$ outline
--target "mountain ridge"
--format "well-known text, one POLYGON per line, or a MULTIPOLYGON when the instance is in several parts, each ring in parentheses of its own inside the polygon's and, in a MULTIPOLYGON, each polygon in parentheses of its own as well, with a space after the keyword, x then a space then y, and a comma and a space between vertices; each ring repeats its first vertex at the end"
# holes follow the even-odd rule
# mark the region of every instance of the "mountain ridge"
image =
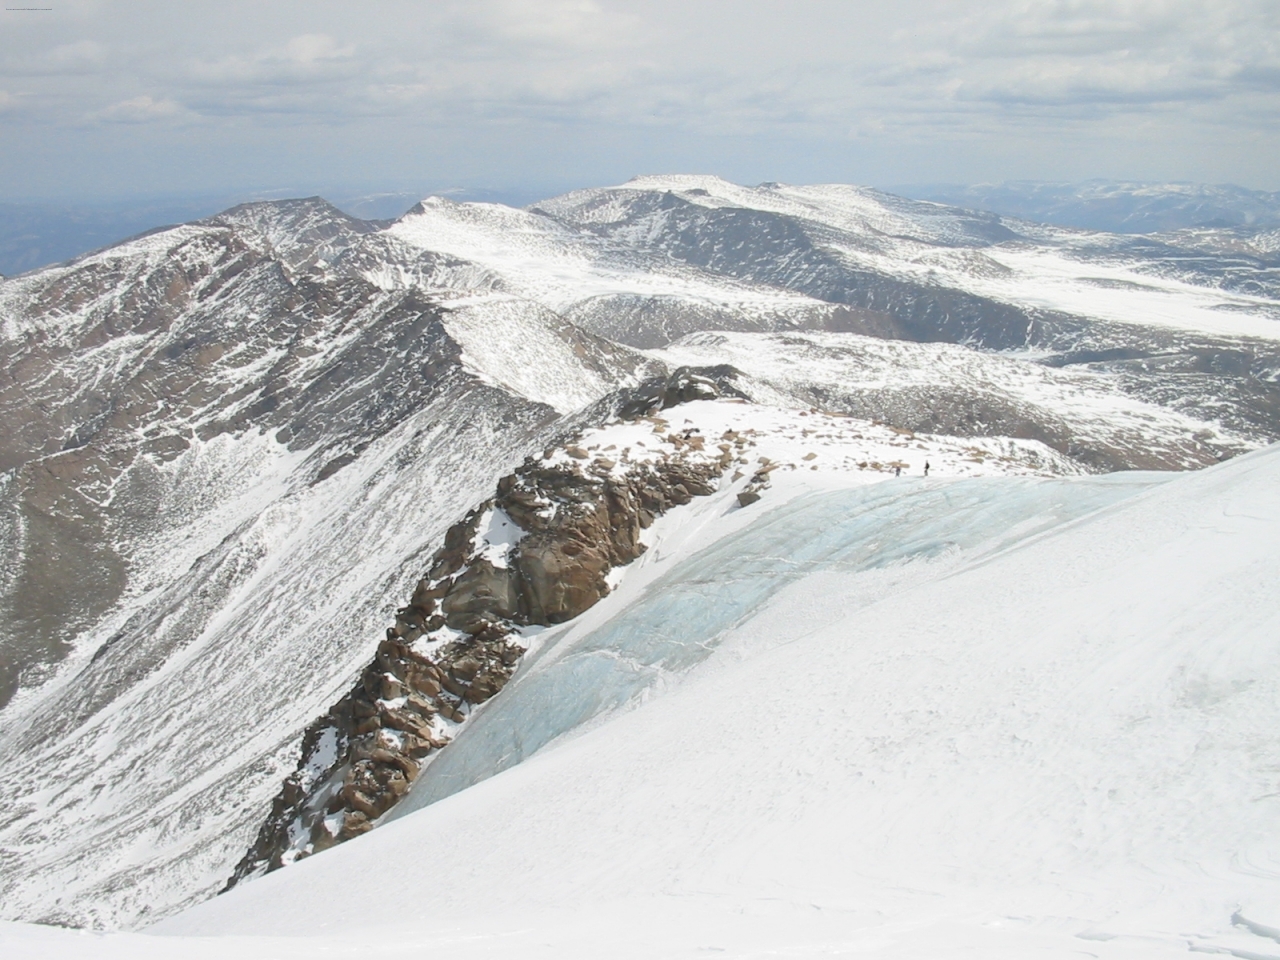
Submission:
MULTIPOLYGON (((534 211, 432 199, 389 225, 354 220, 317 198, 247 205, 0 283, 0 411, 14 428, 0 446, 0 620, 8 702, 0 735, 0 899, 7 917, 107 926, 138 926, 215 892, 251 843, 285 777, 296 768, 303 730, 350 690, 447 530, 519 464, 611 418, 609 399, 684 366, 713 369, 743 402, 741 423, 788 451, 775 468, 880 481, 933 457, 955 476, 1201 467, 1280 439, 1280 308, 1266 264, 1240 255, 1147 240, 1028 227, 846 186, 741 188, 714 178, 683 177, 576 192, 534 211)), ((772 498, 745 473, 728 487, 772 498)))

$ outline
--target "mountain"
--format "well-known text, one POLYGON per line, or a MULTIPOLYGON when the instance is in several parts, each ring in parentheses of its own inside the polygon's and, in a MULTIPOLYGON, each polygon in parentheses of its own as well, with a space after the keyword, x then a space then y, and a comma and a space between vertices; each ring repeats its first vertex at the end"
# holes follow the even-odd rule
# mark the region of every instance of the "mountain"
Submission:
POLYGON ((12 276, 69 259, 147 231, 212 214, 226 207, 229 201, 225 198, 193 197, 104 204, 67 204, 28 202, 0 202, 0 275, 12 276))
MULTIPOLYGON (((12 276, 70 259, 147 232, 214 214, 242 200, 243 196, 199 195, 145 198, 105 203, 0 202, 0 275, 12 276)), ((332 204, 350 216, 368 220, 395 219, 421 199, 423 193, 401 192, 361 193, 340 192, 331 196, 332 204)), ((458 200, 481 200, 523 204, 546 195, 529 190, 497 190, 453 188, 446 194, 458 200)))
POLYGON ((1280 226, 1280 193, 1251 190, 1231 185, 1212 185, 1193 183, 1158 183, 1096 179, 1077 183, 1021 181, 973 185, 919 185, 896 188, 901 193, 919 199, 988 211, 1004 216, 1070 227, 1129 234, 1156 233, 1188 228, 1219 228, 1274 229, 1280 226))
MULTIPOLYGON (((96 956, 367 956, 370 952, 460 950, 477 957, 750 956, 773 950, 795 956, 1174 957, 1194 953, 1271 957, 1276 929, 1273 831, 1279 667, 1276 656, 1280 447, 1196 472, 1052 477, 905 478, 869 483, 855 471, 777 471, 772 502, 736 509, 731 489, 703 498, 655 523, 648 550, 586 617, 543 632, 530 662, 420 778, 398 816, 356 841, 244 885, 147 930, 93 939, 96 956)), ((16 955, 83 956, 84 935, 9 926, 0 939, 16 955)), ((688 412, 697 423, 751 414, 739 404, 699 401, 688 412)), ((588 438, 622 440, 629 428, 618 425, 588 438)), ((806 422, 797 415, 770 432, 780 436, 806 422)))
MULTIPOLYGON (((433 671, 469 685, 507 655, 515 687, 472 697, 462 685, 431 739, 441 744, 410 796, 432 796, 433 770, 474 768, 462 744, 483 737, 481 719, 502 716, 556 618, 509 606, 503 642, 462 670, 468 643, 497 644, 461 620, 406 640, 424 593, 464 589, 430 574, 450 538, 525 479, 584 490, 570 510, 598 511, 606 476, 642 461, 640 449, 704 449, 717 465, 701 494, 671 479, 646 531, 694 523, 704 499, 744 521, 784 502, 783 474, 855 490, 931 466, 945 505, 952 480, 1028 483, 1023 513, 994 511, 983 536, 1085 516, 1126 484, 1100 480, 1052 488, 1016 478, 1060 478, 1122 470, 1186 470, 1218 463, 1280 439, 1280 288, 1264 245, 1245 250, 1201 231, 1153 239, 1048 227, 842 185, 740 187, 712 177, 668 177, 567 194, 523 209, 429 198, 392 223, 354 219, 318 198, 244 205, 0 283, 0 408, 10 428, 0 442, 0 698, 0 898, 4 918, 112 928, 143 926, 218 892, 250 853, 302 763, 304 735, 343 710, 385 699, 365 683, 393 637, 406 664, 459 644, 433 671)), ((617 678, 589 671, 564 681, 614 707, 642 694, 617 678)), ((606 605, 632 569, 617 550, 591 581, 606 605)), ((493 543, 474 540, 449 577, 463 578, 493 543)), ((970 541, 942 525, 927 553, 970 541)), ((589 663, 634 661, 604 647, 589 663)), ((592 546, 570 536, 555 558, 592 546)), ((575 606, 572 624, 603 615, 575 606)), ((668 549, 655 539, 636 563, 668 549)))

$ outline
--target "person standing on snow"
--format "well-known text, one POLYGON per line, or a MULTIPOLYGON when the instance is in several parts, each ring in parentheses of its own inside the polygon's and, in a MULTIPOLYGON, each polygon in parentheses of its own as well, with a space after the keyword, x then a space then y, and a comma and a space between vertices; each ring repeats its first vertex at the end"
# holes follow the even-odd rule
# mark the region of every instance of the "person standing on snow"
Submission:
POLYGON ((927 477, 929 473, 930 465, 927 459, 924 465, 924 470, 923 472, 925 477, 927 477))

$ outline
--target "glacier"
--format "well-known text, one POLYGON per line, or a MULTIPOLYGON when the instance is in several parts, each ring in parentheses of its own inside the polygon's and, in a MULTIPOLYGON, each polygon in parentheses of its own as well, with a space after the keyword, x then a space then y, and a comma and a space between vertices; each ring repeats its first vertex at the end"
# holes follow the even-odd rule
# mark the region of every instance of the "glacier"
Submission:
MULTIPOLYGON (((522 761, 556 739, 669 684, 713 654, 720 642, 738 625, 756 615, 778 593, 793 583, 825 571, 853 574, 931 560, 933 574, 964 556, 965 562, 1094 511, 1168 479, 1167 475, 1128 473, 1070 480, 1035 478, 978 478, 944 484, 917 478, 852 488, 808 492, 771 509, 737 534, 722 539, 673 564, 668 558, 661 573, 645 584, 638 596, 626 589, 628 568, 617 593, 586 618, 594 627, 580 623, 539 633, 537 654, 527 659, 516 681, 478 715, 447 750, 431 762, 406 799, 391 813, 394 819, 449 796, 522 761)), ((677 522, 684 525, 733 510, 733 502, 723 496, 686 507, 677 522)))

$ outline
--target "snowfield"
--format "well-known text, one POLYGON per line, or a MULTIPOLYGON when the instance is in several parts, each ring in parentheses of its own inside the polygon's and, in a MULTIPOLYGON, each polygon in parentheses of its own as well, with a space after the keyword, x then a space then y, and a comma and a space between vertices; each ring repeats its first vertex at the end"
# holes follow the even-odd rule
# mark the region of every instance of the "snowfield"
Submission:
MULTIPOLYGON (((1280 956, 1280 741, 1280 448, 1273 447, 1193 474, 1061 478, 913 476, 867 485, 857 473, 779 470, 761 502, 738 509, 732 487, 654 525, 652 549, 626 573, 616 592, 577 622, 546 631, 517 678, 486 712, 508 711, 504 725, 542 735, 544 688, 571 661, 614 659, 613 675, 649 671, 632 693, 590 710, 591 686, 552 684, 582 714, 526 759, 330 852, 252 882, 136 934, 93 935, 17 925, 0 928, 5 956, 349 957, 408 952, 488 957, 1173 957, 1192 951, 1248 957, 1280 956), (684 614, 655 637, 646 610, 674 602, 684 614)), ((476 770, 496 763, 483 712, 442 758, 470 757, 476 770)), ((412 804, 440 780, 430 766, 409 799, 412 804)))

